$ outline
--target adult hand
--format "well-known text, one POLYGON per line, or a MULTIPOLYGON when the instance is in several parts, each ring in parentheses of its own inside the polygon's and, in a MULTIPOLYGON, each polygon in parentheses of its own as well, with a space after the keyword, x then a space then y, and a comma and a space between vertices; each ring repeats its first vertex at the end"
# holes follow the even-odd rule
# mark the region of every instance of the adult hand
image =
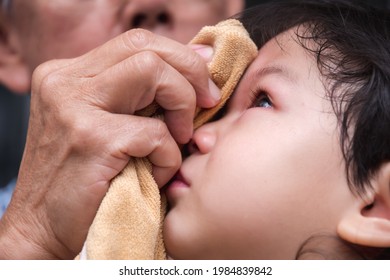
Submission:
POLYGON ((24 259, 33 258, 73 258, 80 252, 88 231, 111 180, 124 168, 130 156, 139 157, 148 156, 154 166, 153 171, 157 183, 161 186, 169 180, 182 163, 177 143, 186 143, 192 135, 192 123, 195 106, 210 107, 217 103, 219 92, 209 79, 205 61, 191 49, 176 42, 143 30, 131 30, 78 58, 50 61, 38 67, 33 75, 30 120, 26 146, 20 170, 16 189, 10 205, 1 222, 0 233, 0 257, 24 259), (146 107, 155 100, 165 111, 165 122, 155 119, 136 116, 135 112, 146 107))

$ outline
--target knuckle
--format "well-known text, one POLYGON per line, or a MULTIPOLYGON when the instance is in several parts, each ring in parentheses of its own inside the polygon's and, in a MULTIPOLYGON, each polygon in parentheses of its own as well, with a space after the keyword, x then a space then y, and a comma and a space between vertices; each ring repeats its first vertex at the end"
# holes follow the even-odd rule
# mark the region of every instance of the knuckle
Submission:
POLYGON ((193 52, 188 57, 188 63, 192 66, 196 68, 204 68, 206 65, 205 61, 202 59, 201 58, 197 53, 193 52))
POLYGON ((161 148, 166 149, 168 146, 170 150, 171 151, 170 156, 164 159, 164 163, 166 167, 168 166, 174 168, 178 168, 181 164, 181 158, 179 150, 166 124, 166 123, 161 120, 159 120, 155 122, 154 134, 154 145, 156 149, 161 148), (177 147, 174 150, 173 147, 177 147))
POLYGON ((36 98, 40 100, 40 104, 43 106, 55 106, 55 104, 61 103, 60 93, 57 89, 67 84, 63 76, 58 74, 58 72, 53 72, 47 73, 44 75, 40 73, 38 71, 35 75, 43 75, 37 78, 33 78, 32 93, 31 92, 32 98, 36 98))
POLYGON ((186 91, 186 94, 183 95, 185 99, 184 102, 182 102, 178 103, 177 108, 177 110, 182 110, 190 112, 191 111, 195 111, 196 103, 196 94, 194 89, 189 87, 186 91))
POLYGON ((164 71, 165 67, 165 65, 161 58, 155 53, 151 51, 144 51, 135 56, 133 62, 134 62, 133 69, 137 69, 137 73, 138 72, 142 75, 143 79, 144 82, 153 83, 151 82, 156 82, 157 77, 161 76, 164 71))
POLYGON ((147 30, 141 29, 134 29, 127 31, 124 35, 125 45, 135 49, 142 49, 147 48, 151 44, 153 36, 153 33, 147 30))
POLYGON ((56 93, 56 89, 59 87, 64 85, 65 84, 64 77, 57 72, 47 74, 45 77, 42 78, 40 86, 40 90, 44 92, 44 93, 49 92, 56 93))
POLYGON ((153 127, 154 134, 154 138, 153 136, 154 142, 156 147, 162 147, 166 146, 170 144, 170 141, 174 141, 166 124, 166 123, 161 120, 159 120, 154 123, 155 125, 154 129, 153 127))
POLYGON ((34 80, 38 82, 38 83, 48 75, 55 72, 59 69, 66 63, 66 59, 54 59, 45 62, 37 66, 34 70, 32 75, 33 79, 34 80))
POLYGON ((171 138, 171 136, 170 134, 167 126, 166 123, 161 120, 156 120, 154 123, 154 129, 153 127, 154 135, 154 141, 157 147, 158 146, 162 146, 166 144, 171 138))
POLYGON ((191 52, 185 57, 187 58, 184 58, 187 64, 188 69, 195 69, 193 70, 199 72, 204 73, 208 73, 207 69, 207 65, 205 61, 201 57, 200 55, 195 52, 191 52))
POLYGON ((40 80, 49 73, 50 73, 51 68, 51 64, 50 62, 46 62, 42 64, 41 64, 35 68, 35 70, 33 72, 33 76, 35 79, 36 80, 40 80))
POLYGON ((69 136, 68 140, 70 145, 74 151, 83 151, 87 147, 92 147, 93 145, 97 145, 100 141, 98 136, 99 134, 95 126, 86 118, 64 118, 63 120, 67 127, 67 131, 69 132, 69 136))
POLYGON ((52 65, 53 64, 49 61, 42 64, 35 68, 32 75, 32 89, 38 89, 44 80, 47 76, 48 75, 53 72, 52 65))
POLYGON ((162 61, 160 57, 155 53, 151 51, 145 51, 136 56, 136 57, 138 64, 139 65, 143 68, 147 69, 146 70, 145 72, 147 72, 151 70, 155 70, 161 67, 162 63, 161 64, 162 61))

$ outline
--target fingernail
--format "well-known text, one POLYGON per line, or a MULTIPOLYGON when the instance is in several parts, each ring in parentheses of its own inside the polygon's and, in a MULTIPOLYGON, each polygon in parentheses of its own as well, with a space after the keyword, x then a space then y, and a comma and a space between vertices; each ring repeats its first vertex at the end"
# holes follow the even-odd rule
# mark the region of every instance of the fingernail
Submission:
POLYGON ((192 45, 191 48, 204 58, 206 62, 210 62, 212 58, 214 51, 212 47, 207 45, 192 45))
POLYGON ((210 94, 213 99, 218 102, 219 100, 220 102, 221 96, 221 92, 220 90, 210 78, 209 81, 209 88, 210 94))

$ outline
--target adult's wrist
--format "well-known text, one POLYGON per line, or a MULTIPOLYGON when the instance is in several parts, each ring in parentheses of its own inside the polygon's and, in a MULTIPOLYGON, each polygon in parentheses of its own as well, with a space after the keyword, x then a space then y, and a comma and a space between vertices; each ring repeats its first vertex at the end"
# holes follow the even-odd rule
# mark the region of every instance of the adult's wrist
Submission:
POLYGON ((35 241, 33 237, 39 234, 44 238, 46 234, 44 230, 40 231, 26 226, 25 230, 20 224, 22 219, 16 219, 9 217, 8 213, 6 212, 3 217, 0 221, 0 259, 16 260, 31 259, 58 259, 59 257, 55 255, 35 241))

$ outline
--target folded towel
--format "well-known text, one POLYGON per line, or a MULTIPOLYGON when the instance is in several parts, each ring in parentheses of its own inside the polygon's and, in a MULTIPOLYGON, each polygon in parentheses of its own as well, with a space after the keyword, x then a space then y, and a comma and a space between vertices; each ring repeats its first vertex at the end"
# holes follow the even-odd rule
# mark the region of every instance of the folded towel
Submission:
MULTIPOLYGON (((162 236, 162 227, 165 214, 166 202, 164 196, 160 195, 159 189, 151 173, 152 167, 147 158, 131 158, 124 170, 113 179, 106 195, 102 202, 88 234, 81 258, 94 259, 167 259, 162 236)), ((257 54, 257 48, 240 22, 234 19, 230 19, 213 26, 204 27, 190 43, 195 44, 201 44, 213 46, 214 56, 208 65, 211 78, 221 90, 222 98, 218 105, 210 109, 198 109, 194 122, 195 128, 210 120, 225 103, 233 91, 245 69, 257 54)), ((141 115, 148 116, 155 115, 155 105, 143 111, 141 115)))

